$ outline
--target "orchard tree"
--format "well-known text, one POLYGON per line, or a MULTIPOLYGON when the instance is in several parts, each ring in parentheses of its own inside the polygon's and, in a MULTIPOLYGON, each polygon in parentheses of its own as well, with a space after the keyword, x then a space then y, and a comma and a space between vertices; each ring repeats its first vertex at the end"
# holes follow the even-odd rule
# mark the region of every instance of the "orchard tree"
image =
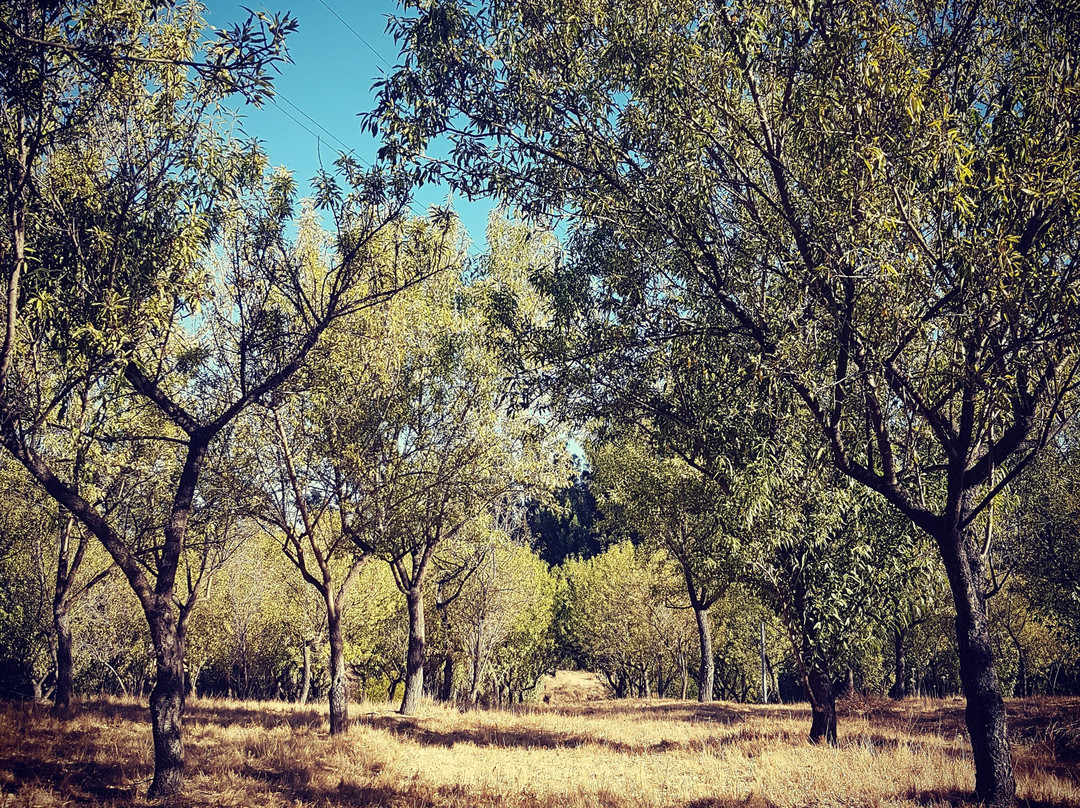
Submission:
POLYGON ((489 679, 505 678, 507 684, 515 683, 522 692, 529 672, 522 670, 550 628, 553 597, 553 585, 546 564, 527 548, 512 542, 504 532, 488 530, 469 544, 476 544, 471 573, 464 581, 460 592, 448 606, 449 628, 469 665, 466 704, 475 708, 489 679))
POLYGON ((720 486, 680 459, 658 457, 639 441, 625 438, 617 443, 598 446, 589 453, 589 460, 601 492, 600 505, 606 520, 613 520, 641 537, 643 546, 666 551, 676 562, 685 584, 685 592, 698 629, 700 661, 697 684, 699 702, 713 701, 715 670, 715 652, 709 611, 736 579, 741 565, 739 527, 746 523, 740 514, 730 513, 735 508, 720 486))
POLYGON ((667 604, 665 594, 671 589, 670 567, 657 563, 654 554, 638 550, 627 540, 611 546, 603 553, 587 560, 570 559, 561 568, 566 584, 565 592, 567 625, 561 628, 585 665, 604 677, 616 699, 638 694, 643 697, 651 694, 651 677, 668 647, 671 612, 677 611, 667 604))
POLYGON ((184 639, 198 587, 178 598, 196 508, 208 500, 200 486, 209 455, 227 439, 236 417, 291 378, 334 319, 393 294, 399 280, 382 277, 367 250, 373 236, 402 210, 405 185, 343 169, 345 190, 327 186, 319 198, 335 216, 334 263, 316 272, 297 255, 286 234, 293 211, 293 186, 286 173, 269 174, 259 152, 230 138, 219 105, 232 92, 257 100, 269 93, 267 69, 285 56, 283 37, 295 26, 291 18, 257 15, 200 46, 205 26, 196 6, 15 3, 5 6, 0 18, 2 118, 0 145, 4 167, 3 273, 6 283, 3 338, 0 347, 0 442, 52 496, 102 543, 130 585, 145 615, 157 660, 150 703, 156 759, 150 796, 172 795, 181 789, 183 769, 184 639), (116 463, 132 443, 163 460, 152 497, 113 509, 86 497, 69 472, 74 466, 40 450, 45 437, 88 379, 93 396, 115 397, 117 412, 140 413, 101 431, 96 462, 116 463))
MULTIPOLYGON (((405 320, 388 316, 396 303, 392 301, 340 321, 327 335, 289 391, 284 391, 262 413, 261 428, 247 438, 247 475, 258 489, 256 515, 280 534, 283 551, 307 583, 316 588, 324 603, 330 654, 330 734, 344 733, 348 725, 348 696, 343 619, 352 588, 367 561, 374 555, 375 512, 370 491, 350 475, 353 460, 384 435, 367 429, 368 423, 355 412, 383 413, 393 405, 394 386, 383 385, 385 367, 394 363, 401 331, 386 327, 389 321, 403 328, 405 320), (363 405, 341 394, 344 389, 363 399, 363 405)), ((400 279, 402 284, 421 277, 434 284, 455 258, 455 224, 445 217, 433 223, 415 221, 388 228, 372 246, 371 261, 379 265, 385 277, 400 279)), ((335 243, 308 215, 299 234, 299 255, 324 271, 333 263, 335 243)))
MULTIPOLYGON (((468 194, 492 193, 538 215, 571 215, 576 232, 607 228, 628 258, 608 264, 597 285, 614 318, 664 310, 672 288, 687 295, 682 318, 700 329, 727 331, 745 350, 745 362, 795 392, 816 425, 835 468, 883 497, 935 541, 949 579, 978 800, 1009 806, 1016 792, 1004 708, 986 619, 984 541, 978 526, 994 499, 1071 414, 1077 367, 1078 154, 1074 15, 1063 5, 1007 1, 874 4, 856 0, 828 4, 636 2, 605 7, 559 0, 523 0, 467 6, 455 0, 436 0, 393 23, 407 59, 381 85, 379 106, 367 120, 385 136, 384 157, 411 161, 436 137, 450 136, 448 158, 427 158, 421 173, 445 177, 468 194)), ((684 335, 654 318, 656 340, 684 335)))
MULTIPOLYGON (((527 412, 509 412, 499 361, 486 340, 480 302, 484 287, 465 285, 459 253, 452 250, 447 259, 460 262, 392 301, 368 327, 379 345, 376 363, 368 369, 341 364, 340 386, 366 391, 364 404, 341 411, 335 429, 355 439, 340 459, 344 484, 353 492, 365 516, 349 534, 358 547, 370 549, 389 564, 398 587, 405 596, 409 615, 409 640, 402 714, 414 714, 422 694, 426 652, 425 587, 437 550, 446 539, 465 538, 471 528, 485 522, 499 503, 531 493, 537 495, 559 483, 565 453, 550 426, 527 412)), ((431 249, 432 233, 412 246, 418 252, 431 249)), ((446 251, 452 241, 437 248, 446 251)))

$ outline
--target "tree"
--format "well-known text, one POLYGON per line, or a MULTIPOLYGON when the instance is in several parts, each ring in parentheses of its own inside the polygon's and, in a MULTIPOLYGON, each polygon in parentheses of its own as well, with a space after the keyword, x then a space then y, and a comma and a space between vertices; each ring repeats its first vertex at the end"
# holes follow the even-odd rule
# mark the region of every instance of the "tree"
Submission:
MULTIPOLYGON (((494 193, 538 214, 572 213, 578 230, 609 227, 630 259, 610 264, 601 280, 611 306, 630 316, 661 307, 671 287, 695 300, 683 318, 702 328, 729 331, 747 346, 746 360, 796 393, 815 422, 835 468, 881 495, 935 541, 949 578, 978 800, 1010 805, 1015 789, 1005 718, 986 617, 984 552, 978 526, 1000 489, 1019 473, 1070 413, 1077 372, 1076 135, 1080 114, 1072 94, 1080 67, 1072 57, 1071 13, 1057 4, 943 2, 881 6, 857 0, 810 6, 794 3, 634 3, 601 9, 551 0, 530 0, 470 7, 442 0, 394 23, 409 59, 381 85, 379 106, 368 121, 385 134, 384 157, 407 160, 440 134, 451 136, 450 157, 424 166, 469 193, 494 193)), ((678 337, 679 331, 660 328, 655 338, 678 337)))
POLYGON ((500 678, 521 693, 537 682, 528 682, 530 672, 538 679, 548 666, 531 664, 549 632, 553 599, 552 579, 545 563, 527 548, 513 542, 504 530, 487 530, 487 537, 478 537, 461 549, 470 555, 469 574, 461 583, 461 589, 447 607, 449 628, 469 665, 466 702, 469 707, 477 707, 489 678, 500 678))
MULTIPOLYGON (((408 605, 410 633, 402 714, 415 713, 422 692, 427 641, 424 602, 425 583, 438 547, 446 540, 464 537, 471 526, 483 524, 499 501, 534 494, 557 483, 564 454, 554 442, 552 429, 527 412, 508 413, 498 362, 485 339, 478 298, 485 292, 481 285, 466 286, 460 268, 450 269, 395 300, 369 324, 370 338, 379 342, 377 361, 370 367, 341 365, 340 385, 365 392, 363 405, 340 412, 335 429, 354 438, 349 450, 342 455, 342 479, 366 515, 350 538, 361 547, 368 547, 389 564, 408 605)), ((451 262, 461 258, 451 249, 455 241, 441 239, 440 249, 451 262)), ((431 248, 429 241, 417 240, 413 249, 420 252, 431 248)))
POLYGON ((650 456, 648 447, 625 437, 619 444, 600 445, 588 455, 598 483, 603 493, 599 504, 607 519, 612 519, 641 536, 645 547, 665 550, 677 563, 697 626, 700 649, 697 698, 702 702, 713 701, 715 670, 715 653, 709 611, 735 579, 741 563, 738 537, 728 530, 729 525, 745 522, 739 515, 724 512, 726 506, 731 510, 731 499, 725 497, 721 487, 679 458, 668 459, 650 456))
POLYGON ((800 679, 812 709, 810 741, 838 744, 835 683, 843 663, 850 664, 851 648, 868 629, 868 616, 877 595, 873 571, 875 547, 889 540, 889 533, 879 533, 869 516, 874 504, 865 491, 806 453, 805 444, 787 434, 762 452, 763 473, 755 476, 761 488, 753 498, 755 506, 749 514, 761 542, 751 560, 755 573, 751 579, 773 606, 787 630, 800 679))
POLYGON ((291 18, 257 15, 200 48, 204 25, 194 7, 24 4, 5 7, 2 25, 3 156, 5 172, 5 331, 0 353, 0 442, 63 507, 77 518, 106 548, 141 603, 154 647, 158 675, 150 699, 155 751, 152 797, 174 794, 181 788, 183 767, 184 639, 205 567, 195 562, 187 598, 178 597, 195 513, 207 499, 199 485, 209 457, 226 438, 237 416, 292 377, 333 320, 394 293, 399 279, 383 278, 368 260, 370 239, 403 207, 404 185, 379 177, 370 181, 343 163, 346 192, 324 180, 319 200, 335 216, 335 263, 316 272, 298 257, 284 234, 292 214, 293 183, 285 173, 269 174, 259 152, 231 140, 218 114, 218 103, 235 90, 259 100, 269 91, 267 68, 284 56, 284 36, 295 26, 291 18), (99 439, 101 463, 113 463, 134 443, 164 462, 155 481, 155 496, 116 511, 85 497, 66 471, 72 467, 40 452, 41 438, 87 378, 94 396, 115 397, 126 419, 99 439))
POLYGON ((665 567, 653 554, 636 550, 630 542, 624 541, 611 546, 603 553, 587 560, 568 560, 561 569, 565 578, 568 626, 563 629, 580 657, 589 668, 604 676, 615 698, 623 698, 631 695, 648 696, 652 691, 652 678, 668 647, 672 613, 686 611, 672 609, 665 601, 665 593, 671 589, 670 566, 665 567))

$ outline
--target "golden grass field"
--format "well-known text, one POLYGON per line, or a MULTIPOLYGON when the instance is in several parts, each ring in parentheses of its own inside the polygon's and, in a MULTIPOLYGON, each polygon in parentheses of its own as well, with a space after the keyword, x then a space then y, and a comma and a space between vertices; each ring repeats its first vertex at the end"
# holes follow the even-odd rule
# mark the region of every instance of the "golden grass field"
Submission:
MULTIPOLYGON (((812 747, 806 740, 809 718, 807 706, 707 705, 669 700, 608 700, 584 674, 563 674, 548 687, 549 704, 515 710, 463 712, 427 703, 416 718, 397 716, 392 705, 353 704, 354 725, 344 737, 329 738, 324 705, 189 700, 185 720, 188 777, 184 794, 169 804, 191 806, 382 806, 386 808, 709 808, 785 806, 954 806, 963 804, 974 782, 970 751, 964 732, 961 700, 851 700, 842 705, 839 748, 812 747)), ((132 700, 83 701, 74 717, 60 722, 43 705, 0 706, 0 806, 142 806, 152 773, 151 734, 145 704, 132 700)), ((1020 805, 1080 807, 1080 698, 1041 698, 1009 702, 1020 805)))

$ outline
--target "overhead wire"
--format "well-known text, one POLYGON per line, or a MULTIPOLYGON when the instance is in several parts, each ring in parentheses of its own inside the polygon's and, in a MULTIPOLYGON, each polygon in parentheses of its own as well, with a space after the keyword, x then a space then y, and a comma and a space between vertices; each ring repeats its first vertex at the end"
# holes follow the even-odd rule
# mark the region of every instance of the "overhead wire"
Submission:
MULTIPOLYGON (((329 129, 277 90, 271 100, 277 109, 315 139, 318 147, 325 139, 278 103, 279 98, 315 127, 322 132, 344 152, 354 157, 369 168, 374 168, 373 164, 349 147, 329 129)), ((381 54, 325 0, 318 1, 359 40, 386 65, 392 68, 390 62, 381 54)), ((414 216, 422 217, 426 215, 426 211, 418 211, 414 200, 409 207, 414 216)), ((469 253, 477 252, 476 244, 470 243, 469 253)))
POLYGON ((377 50, 360 34, 331 6, 324 0, 319 0, 319 2, 368 48, 373 54, 389 67, 393 67, 389 61, 377 50))

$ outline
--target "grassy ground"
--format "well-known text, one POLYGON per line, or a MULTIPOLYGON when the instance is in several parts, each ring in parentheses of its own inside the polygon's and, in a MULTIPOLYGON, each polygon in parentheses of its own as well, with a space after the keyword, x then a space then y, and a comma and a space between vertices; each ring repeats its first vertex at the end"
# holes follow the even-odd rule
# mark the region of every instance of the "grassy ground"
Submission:
MULTIPOLYGON (((807 744, 808 709, 797 706, 702 705, 668 700, 609 701, 566 680, 551 687, 549 704, 513 712, 482 711, 467 713, 428 703, 414 719, 397 716, 390 705, 352 705, 354 725, 345 737, 330 739, 323 706, 192 700, 185 717, 188 776, 185 794, 172 804, 188 806, 382 806, 389 808, 710 808, 784 806, 958 805, 974 783, 960 700, 850 701, 842 708, 840 748, 818 748, 807 744)), ((152 771, 151 737, 146 706, 130 699, 83 702, 74 718, 58 722, 43 706, 0 706, 0 806, 143 806, 152 771)), ((1046 698, 1009 703, 1021 806, 1080 806, 1080 698, 1046 698)))

